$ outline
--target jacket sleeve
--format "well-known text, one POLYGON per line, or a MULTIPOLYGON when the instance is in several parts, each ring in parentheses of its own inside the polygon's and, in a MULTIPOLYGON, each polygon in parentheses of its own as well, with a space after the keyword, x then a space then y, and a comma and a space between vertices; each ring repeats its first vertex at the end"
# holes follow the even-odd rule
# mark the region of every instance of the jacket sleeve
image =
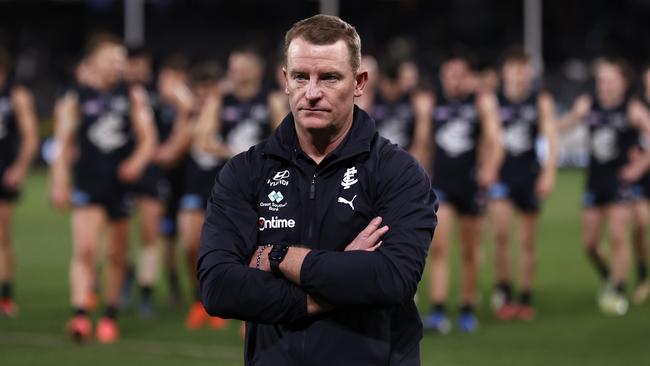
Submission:
POLYGON ((436 223, 436 214, 437 204, 428 179, 424 171, 415 160, 400 151, 379 167, 381 171, 378 186, 378 200, 375 204, 384 224, 389 225, 389 230, 383 238, 383 243, 379 249, 373 252, 359 251, 341 252, 313 250, 306 256, 301 269, 301 287, 308 293, 313 294, 336 306, 386 306, 402 304, 413 297, 423 272, 427 254, 436 223))
POLYGON ((297 286, 283 279, 276 278, 270 273, 247 267, 257 244, 258 216, 255 207, 254 189, 250 176, 253 171, 247 152, 232 159, 220 172, 213 188, 201 234, 198 267, 198 277, 203 305, 210 315, 268 324, 290 323, 307 315, 306 293, 297 286))

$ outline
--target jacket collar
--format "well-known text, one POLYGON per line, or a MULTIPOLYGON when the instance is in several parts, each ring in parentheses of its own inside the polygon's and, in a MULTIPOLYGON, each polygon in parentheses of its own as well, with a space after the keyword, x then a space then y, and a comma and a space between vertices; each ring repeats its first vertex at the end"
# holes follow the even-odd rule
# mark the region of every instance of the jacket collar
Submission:
MULTIPOLYGON (((352 127, 343 141, 326 159, 343 159, 370 151, 371 144, 377 133, 374 120, 364 111, 355 105, 354 107, 352 127)), ((291 160, 294 153, 300 150, 298 139, 295 129, 295 122, 292 114, 290 112, 283 120, 281 124, 269 139, 263 150, 263 153, 275 156, 285 160, 291 160)))

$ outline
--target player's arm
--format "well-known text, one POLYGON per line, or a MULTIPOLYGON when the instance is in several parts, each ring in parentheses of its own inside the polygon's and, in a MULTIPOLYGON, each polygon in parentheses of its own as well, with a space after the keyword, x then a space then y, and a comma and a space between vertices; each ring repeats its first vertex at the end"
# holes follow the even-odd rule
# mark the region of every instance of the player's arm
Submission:
MULTIPOLYGON (((405 155, 395 155, 382 164, 385 174, 378 188, 379 201, 375 203, 381 220, 373 222, 366 228, 369 235, 377 235, 381 238, 380 247, 376 245, 368 250, 363 244, 361 250, 337 251, 329 251, 294 247, 290 247, 279 268, 288 280, 298 285, 314 298, 336 307, 373 306, 388 306, 401 304, 414 296, 419 281, 423 273, 426 257, 436 222, 434 197, 431 193, 430 184, 425 172, 412 158, 404 159, 405 155), (379 228, 380 223, 386 224, 383 228, 379 228)), ((358 238, 354 239, 374 243, 378 238, 358 238)), ((319 306, 310 307, 310 312, 322 310, 319 306)), ((270 270, 266 262, 263 270, 270 270)))
POLYGON ((573 105, 571 109, 566 113, 560 117, 557 123, 557 130, 560 132, 564 132, 570 130, 574 128, 581 122, 585 119, 591 108, 592 100, 590 96, 585 94, 580 96, 575 100, 573 105))
POLYGON ((192 137, 192 130, 190 120, 193 106, 195 102, 194 97, 185 84, 180 83, 174 90, 175 100, 174 105, 176 114, 171 133, 168 139, 162 144, 160 144, 154 157, 154 162, 166 166, 172 166, 181 158, 190 146, 192 137))
POLYGON ((142 86, 137 85, 131 87, 129 94, 131 105, 130 115, 131 119, 132 127, 136 137, 136 144, 134 150, 128 158, 120 164, 118 171, 118 175, 124 182, 133 182, 137 180, 153 157, 157 147, 157 138, 153 115, 146 91, 142 86))
POLYGON ((238 155, 229 161, 221 171, 215 183, 207 207, 205 219, 201 234, 198 276, 203 304, 209 314, 226 318, 234 318, 253 322, 278 324, 292 322, 307 316, 307 295, 302 289, 286 280, 276 278, 273 274, 249 267, 250 259, 258 244, 258 214, 255 208, 255 175, 260 169, 250 162, 250 153, 238 155))
POLYGON ((6 172, 2 178, 5 186, 15 189, 21 184, 38 149, 38 137, 37 118, 32 95, 28 89, 22 86, 17 86, 12 89, 11 97, 15 110, 18 130, 20 137, 20 148, 16 159, 6 172))
POLYGON ((539 113, 539 123, 540 135, 545 138, 548 148, 546 157, 536 184, 536 192, 541 197, 546 197, 552 190, 554 186, 556 177, 558 149, 558 141, 555 118, 555 109, 553 97, 548 93, 541 93, 537 102, 537 106, 539 113))
POLYGON ((222 98, 220 94, 214 92, 206 99, 197 117, 193 134, 193 144, 206 153, 213 155, 221 159, 229 159, 234 155, 225 143, 219 138, 222 124, 220 119, 222 104, 222 98))
MULTIPOLYGON (((630 158, 628 163, 623 167, 619 173, 620 176, 624 181, 632 183, 638 181, 641 177, 650 167, 650 150, 635 149, 634 151, 630 152, 630 158)), ((632 127, 638 130, 641 135, 650 136, 650 113, 646 107, 637 99, 633 99, 628 103, 627 119, 632 127)))
POLYGON ((504 157, 504 152, 501 141, 501 126, 497 98, 491 93, 479 93, 477 101, 477 107, 479 114, 482 130, 479 144, 479 150, 480 154, 477 180, 480 187, 486 188, 496 182, 501 164, 504 157))
POLYGON ((275 91, 268 94, 268 103, 271 125, 272 129, 274 130, 278 127, 289 112, 289 108, 288 104, 287 95, 280 91, 275 91))
POLYGON ((67 208, 70 200, 70 179, 71 167, 74 154, 74 141, 79 124, 80 118, 78 97, 76 93, 72 92, 68 92, 56 102, 54 110, 54 147, 53 158, 50 170, 49 193, 51 201, 54 207, 60 210, 67 208))
POLYGON ((412 145, 409 152, 416 158, 425 169, 430 166, 431 160, 431 135, 432 113, 434 102, 431 93, 423 91, 418 91, 412 95, 411 102, 415 116, 415 125, 412 145))

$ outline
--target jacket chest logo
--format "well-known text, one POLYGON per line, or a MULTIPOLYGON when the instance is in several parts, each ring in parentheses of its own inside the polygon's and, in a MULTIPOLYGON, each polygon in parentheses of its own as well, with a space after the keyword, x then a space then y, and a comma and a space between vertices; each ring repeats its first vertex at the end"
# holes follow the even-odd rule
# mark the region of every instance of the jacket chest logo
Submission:
POLYGON ((338 197, 338 203, 342 203, 350 206, 353 211, 355 210, 353 203, 355 198, 358 196, 356 195, 354 195, 352 199, 348 201, 348 200, 342 197, 338 197))
POLYGON ((355 167, 352 167, 347 169, 341 182, 341 187, 342 185, 346 191, 348 189, 359 181, 355 177, 355 173, 356 175, 357 171, 355 167))
POLYGON ((289 180, 290 174, 289 170, 282 170, 276 172, 271 178, 267 179, 266 185, 272 188, 266 197, 270 201, 264 202, 261 201, 266 199, 262 198, 259 204, 259 207, 266 208, 270 211, 278 212, 281 209, 287 206, 284 194, 280 190, 281 187, 287 187, 289 184, 289 180))
POLYGON ((282 171, 278 171, 273 177, 273 178, 267 180, 267 184, 271 187, 275 187, 280 185, 284 186, 288 186, 289 184, 288 177, 289 179, 290 173, 287 169, 282 171))
MULTIPOLYGON (((340 184, 343 188, 343 191, 350 189, 354 185, 359 181, 355 176, 357 173, 357 169, 354 167, 352 167, 347 169, 340 184)), ((354 201, 358 195, 355 195, 349 199, 345 197, 344 198, 342 193, 337 199, 337 203, 341 203, 350 206, 353 212, 355 209, 354 205, 354 201)))
POLYGON ((261 216, 258 220, 259 227, 259 231, 263 231, 269 229, 277 229, 294 228, 296 224, 294 219, 284 219, 273 216, 269 219, 261 216))
POLYGON ((267 196, 270 202, 260 202, 260 207, 266 208, 270 211, 278 212, 282 208, 287 207, 287 201, 283 202, 284 200, 284 195, 279 191, 272 190, 267 196))

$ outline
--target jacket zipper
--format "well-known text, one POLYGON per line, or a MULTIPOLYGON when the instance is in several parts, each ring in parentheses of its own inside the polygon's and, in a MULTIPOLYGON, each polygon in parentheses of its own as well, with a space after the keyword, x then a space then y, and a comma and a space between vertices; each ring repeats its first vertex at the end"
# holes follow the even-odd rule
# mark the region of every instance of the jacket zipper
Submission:
POLYGON ((312 179, 311 181, 310 190, 309 199, 314 200, 315 198, 315 192, 316 188, 315 183, 315 179, 317 178, 317 174, 314 174, 312 179))

